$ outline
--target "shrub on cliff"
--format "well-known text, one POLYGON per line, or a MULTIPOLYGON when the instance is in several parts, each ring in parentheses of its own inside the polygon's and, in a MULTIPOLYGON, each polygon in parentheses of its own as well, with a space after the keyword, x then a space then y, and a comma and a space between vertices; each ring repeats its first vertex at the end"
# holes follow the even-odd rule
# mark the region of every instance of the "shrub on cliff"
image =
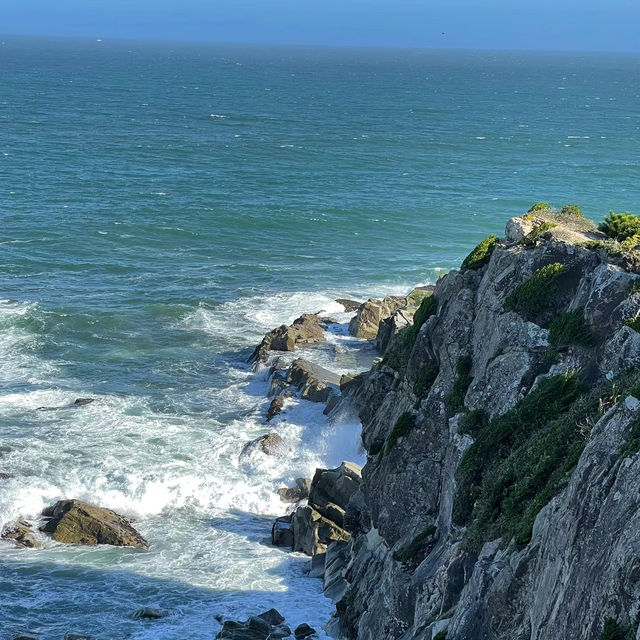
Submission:
POLYGON ((414 428, 414 417, 412 413, 408 412, 403 412, 398 418, 390 434, 389 434, 384 452, 388 454, 393 448, 401 437, 405 436, 414 428))
POLYGON ((583 218, 585 217, 579 206, 575 205, 568 204, 563 207, 560 212, 561 215, 574 216, 583 218))
POLYGON ((421 369, 414 384, 413 389, 415 395, 421 397, 427 393, 430 389, 438 375, 439 371, 439 366, 437 362, 431 361, 421 369))
POLYGON ((630 318, 625 321, 625 325, 630 327, 632 329, 638 333, 640 333, 640 318, 630 318))
POLYGON ((456 376, 454 380, 453 386, 451 391, 445 399, 445 404, 449 415, 452 416, 464 408, 464 401, 468 388, 472 381, 471 373, 472 361, 471 357, 467 356, 460 356, 457 361, 456 368, 456 376))
POLYGON ((549 203, 543 202, 538 202, 533 205, 530 208, 527 212, 529 214, 546 211, 551 209, 551 207, 549 203))
POLYGON ((628 212, 624 213, 614 213, 612 210, 605 218, 598 228, 609 237, 619 241, 623 241, 631 238, 636 235, 640 234, 640 217, 628 212))
POLYGON ((549 231, 557 226, 557 224, 552 222, 547 221, 539 225, 522 238, 520 242, 523 246, 531 247, 535 246, 540 239, 549 231))
POLYGON ((479 243, 463 261, 461 265, 461 270, 476 270, 487 264, 495 248, 498 244, 499 240, 496 236, 492 234, 479 243))
POLYGON ((426 556, 429 549, 434 544, 437 531, 435 526, 431 525, 416 535, 412 542, 395 552, 393 556, 396 561, 404 563, 412 561, 416 564, 426 556))
POLYGON ((601 635, 599 640, 633 640, 636 636, 629 627, 620 625, 617 621, 611 618, 606 618, 601 635))
POLYGON ((566 268, 562 263, 552 263, 539 269, 529 278, 515 288, 505 301, 505 309, 518 312, 527 319, 533 319, 552 304, 557 293, 556 280, 565 272, 566 268))
POLYGON ((551 324, 549 332, 549 341, 552 346, 556 348, 560 348, 572 345, 593 346, 595 343, 595 339, 591 331, 587 326, 584 320, 584 308, 578 308, 576 310, 562 314, 556 317, 551 324))

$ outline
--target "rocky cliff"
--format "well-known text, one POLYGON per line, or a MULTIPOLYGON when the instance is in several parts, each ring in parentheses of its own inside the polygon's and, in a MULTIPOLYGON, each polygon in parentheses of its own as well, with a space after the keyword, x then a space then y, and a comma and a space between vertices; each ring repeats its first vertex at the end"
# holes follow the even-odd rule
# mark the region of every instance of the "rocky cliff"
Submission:
POLYGON ((640 287, 632 245, 612 241, 573 211, 563 215, 541 209, 509 221, 504 239, 489 237, 456 269, 439 280, 432 295, 425 297, 410 324, 392 335, 381 362, 342 389, 362 419, 362 441, 368 453, 360 487, 349 501, 343 523, 352 536, 346 548, 342 574, 346 582, 330 630, 348 639, 529 640, 640 638, 640 384, 640 320, 640 287))

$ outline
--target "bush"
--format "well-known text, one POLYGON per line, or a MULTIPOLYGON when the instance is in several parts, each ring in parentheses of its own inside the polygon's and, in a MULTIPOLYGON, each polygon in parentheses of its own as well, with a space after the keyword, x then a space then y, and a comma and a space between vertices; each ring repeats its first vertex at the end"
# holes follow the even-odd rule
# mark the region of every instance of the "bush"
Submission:
POLYGON ((391 432, 388 437, 384 453, 388 454, 393 448, 401 437, 405 436, 414 428, 414 417, 412 413, 408 412, 403 412, 398 418, 391 432))
POLYGON ((639 333, 640 333, 640 317, 635 317, 637 318, 630 318, 625 321, 625 325, 628 326, 635 331, 639 333))
POLYGON ((582 307, 573 311, 562 314, 558 316, 552 321, 549 332, 549 341, 552 346, 556 348, 560 348, 572 345, 594 346, 595 339, 591 331, 587 326, 584 320, 584 311, 582 307))
POLYGON ((574 216, 583 218, 585 217, 579 206, 575 205, 568 204, 563 207, 560 212, 561 216, 562 215, 574 216))
POLYGON ((640 277, 636 278, 635 278, 630 282, 628 290, 629 295, 631 295, 635 293, 640 292, 640 277))
POLYGON ((490 235, 478 244, 464 260, 461 266, 461 270, 476 270, 487 264, 495 248, 500 243, 496 235, 490 235))
POLYGON ((418 554, 424 556, 427 548, 433 544, 434 538, 437 531, 436 527, 432 525, 429 526, 415 537, 412 542, 395 552, 394 552, 393 556, 395 560, 404 563, 415 559, 418 554))
POLYGON ((639 217, 628 212, 624 213, 614 213, 612 210, 599 226, 600 231, 605 233, 609 237, 619 241, 623 241, 630 238, 635 235, 640 234, 640 217, 639 217))
POLYGON ((437 309, 437 301, 433 295, 429 295, 423 299, 419 307, 414 314, 413 319, 413 324, 410 328, 415 340, 421 328, 427 320, 430 317, 436 313, 437 309))
POLYGON ((470 356, 462 356, 458 358, 456 366, 456 377, 453 384, 452 390, 445 399, 445 403, 447 411, 450 416, 454 415, 464 407, 464 401, 468 388, 472 382, 472 378, 470 374, 472 366, 472 360, 470 356))
POLYGON ((439 371, 439 366, 437 362, 431 361, 421 369, 414 384, 413 389, 415 395, 420 397, 426 394, 430 389, 438 375, 439 371))
POLYGON ((631 640, 635 637, 630 628, 621 625, 611 618, 605 619, 605 621, 602 633, 601 632, 600 640, 631 640))
POLYGON ((505 301, 505 308, 519 313, 527 319, 533 319, 550 306, 554 300, 557 292, 556 280, 567 270, 562 263, 553 263, 540 268, 529 278, 515 288, 505 301))
POLYGON ((535 246, 540 239, 544 235, 553 228, 557 227, 557 224, 552 222, 544 222, 536 227, 530 232, 522 238, 520 242, 522 245, 530 247, 535 246))
POLYGON ((459 424, 459 428, 460 432, 470 435, 474 437, 485 427, 488 425, 489 421, 488 415, 484 409, 476 409, 467 412, 460 417, 459 424))
MULTIPOLYGON (((488 494, 489 489, 485 484, 489 476, 497 473, 502 477, 504 470, 503 465, 513 452, 535 432, 567 410, 580 394, 582 389, 581 384, 576 374, 563 374, 542 380, 536 389, 505 414, 491 421, 488 426, 479 431, 477 438, 463 456, 457 471, 458 490, 454 506, 454 519, 459 524, 468 524, 471 520, 475 505, 478 500, 491 503, 488 494)), ((481 533, 489 527, 484 522, 480 528, 481 533)), ((490 524, 494 517, 485 516, 490 524)), ((540 460, 538 455, 532 463, 540 460)), ((511 479, 516 480, 517 475, 511 479)))
POLYGON ((544 202, 538 202, 533 205, 527 212, 528 214, 539 212, 550 210, 551 208, 549 204, 544 202))
POLYGON ((434 636, 433 640, 446 640, 448 634, 448 630, 443 630, 439 632, 434 636))

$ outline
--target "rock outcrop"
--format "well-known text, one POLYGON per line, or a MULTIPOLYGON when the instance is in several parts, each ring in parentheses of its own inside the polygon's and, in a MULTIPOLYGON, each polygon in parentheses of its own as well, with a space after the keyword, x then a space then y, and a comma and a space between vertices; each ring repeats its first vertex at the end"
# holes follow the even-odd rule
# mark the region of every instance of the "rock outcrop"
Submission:
POLYGON ((269 433, 260 436, 249 442, 243 447, 240 456, 243 457, 249 454, 253 451, 257 450, 267 455, 274 456, 281 456, 286 454, 289 450, 289 449, 282 437, 275 433, 269 433))
POLYGON ((0 538, 14 541, 15 545, 19 547, 30 548, 37 548, 43 546, 37 535, 28 522, 22 520, 6 525, 3 528, 0 534, 0 538))
POLYGON ((308 504, 297 508, 292 514, 277 519, 272 530, 272 543, 277 546, 291 546, 294 551, 300 551, 312 556, 326 552, 327 545, 336 541, 347 541, 351 536, 345 529, 345 512, 351 498, 359 490, 361 479, 361 471, 358 465, 344 461, 341 466, 335 469, 317 469, 310 486, 308 504))
POLYGON ((149 547, 147 542, 131 525, 127 519, 108 509, 97 507, 81 501, 74 500, 63 500, 44 510, 43 515, 49 520, 41 527, 41 531, 51 534, 52 539, 60 543, 93 545, 98 544, 104 544, 120 546, 129 546, 144 549, 149 547))
POLYGON ((388 296, 381 300, 373 299, 369 299, 359 307, 356 314, 349 324, 349 331, 352 336, 365 339, 375 339, 377 335, 380 322, 394 314, 398 310, 406 307, 408 302, 407 297, 401 296, 388 296))
POLYGON ((256 348, 250 357, 248 362, 256 364, 267 360, 270 351, 294 351, 297 346, 325 341, 325 331, 328 321, 315 314, 303 314, 290 325, 282 325, 267 334, 256 348))
POLYGON ((340 376, 326 369, 304 359, 296 359, 292 364, 287 373, 287 382, 298 389, 302 398, 314 402, 326 402, 338 391, 340 384, 340 376))
POLYGON ((271 609, 256 616, 251 616, 245 622, 227 621, 224 622, 221 630, 215 637, 219 639, 240 640, 276 640, 291 637, 291 630, 285 623, 285 619, 276 609, 271 609))
MULTIPOLYGON (((336 502, 335 481, 325 493, 322 477, 316 473, 305 512, 298 510, 292 521, 294 546, 309 552, 325 551, 325 576, 338 600, 331 631, 349 640, 556 640, 640 637, 640 279, 630 266, 638 263, 607 252, 604 235, 585 220, 544 212, 508 222, 506 239, 490 239, 465 261, 465 270, 451 272, 438 281, 431 301, 414 324, 398 319, 383 360, 368 373, 345 379, 341 387, 355 405, 363 422, 362 441, 368 453, 361 480, 346 504, 336 502), (327 520, 350 534, 329 545, 309 533, 327 520), (308 530, 295 523, 297 514, 308 530)), ((383 314, 388 318, 400 309, 364 303, 351 333, 375 337, 383 314)))

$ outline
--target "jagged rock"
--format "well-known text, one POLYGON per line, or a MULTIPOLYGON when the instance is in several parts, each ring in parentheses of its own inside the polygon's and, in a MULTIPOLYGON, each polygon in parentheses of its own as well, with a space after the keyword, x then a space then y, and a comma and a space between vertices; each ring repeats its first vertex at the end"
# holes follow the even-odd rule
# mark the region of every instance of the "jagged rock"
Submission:
POLYGON ((377 335, 380 322, 394 313, 399 309, 407 306, 407 297, 387 296, 383 300, 369 299, 359 308, 356 314, 349 324, 349 331, 354 337, 368 339, 375 339, 377 335))
POLYGON ((59 542, 73 544, 106 544, 120 546, 131 546, 146 550, 149 546, 147 541, 132 527, 127 519, 108 509, 101 508, 78 500, 62 500, 43 511, 43 515, 50 519, 40 530, 51 534, 52 538, 59 542))
POLYGON ((267 334, 256 348, 249 359, 250 363, 264 362, 268 356, 268 351, 293 351, 298 345, 322 342, 325 338, 326 321, 318 316, 311 314, 304 314, 289 325, 282 325, 267 334))
POLYGON ((0 472, 0 480, 6 480, 15 477, 13 474, 2 472, 0 472))
POLYGON ((283 439, 277 433, 269 433, 258 437, 246 444, 243 448, 240 455, 243 457, 247 455, 256 449, 267 455, 276 456, 286 455, 289 450, 283 439))
POLYGON ((311 480, 306 478, 296 478, 296 487, 285 487, 278 489, 278 494, 281 500, 286 503, 295 503, 308 498, 311 484, 311 480))
POLYGON ((327 402, 331 396, 335 394, 340 381, 340 376, 315 364, 303 359, 296 359, 292 364, 287 375, 287 381, 300 390, 302 398, 314 402, 327 402))
POLYGON ((314 555, 325 552, 328 544, 336 540, 348 540, 350 534, 328 519, 323 517, 317 510, 307 505, 296 510, 292 517, 293 539, 293 551, 300 551, 309 555, 314 555))
POLYGON ((294 547, 294 541, 292 523, 292 518, 291 514, 286 516, 283 516, 276 519, 272 527, 272 545, 280 547, 294 547))
POLYGON ((294 635, 297 640, 302 640, 313 636, 316 634, 316 630, 305 623, 300 624, 294 631, 294 635))
POLYGON ((245 622, 225 621, 220 632, 215 637, 219 639, 225 638, 231 640, 276 640, 291 636, 291 630, 284 623, 284 618, 276 609, 271 609, 257 616, 251 616, 245 622))
POLYGON ((93 398, 77 398, 73 403, 74 406, 81 406, 89 404, 95 401, 95 399, 93 398))
POLYGON ((345 311, 349 313, 354 312, 358 310, 363 303, 357 301, 341 298, 339 298, 335 301, 340 304, 344 307, 345 311))
MULTIPOLYGON (((346 378, 344 386, 362 421, 362 441, 369 454, 360 485, 346 506, 329 497, 318 499, 311 490, 306 514, 301 512, 300 535, 308 550, 314 546, 312 521, 326 515, 341 521, 352 536, 335 573, 328 569, 335 543, 326 548, 325 577, 337 599, 337 616, 326 629, 349 640, 426 640, 447 632, 447 640, 555 640, 561 637, 600 640, 605 619, 615 620, 635 637, 640 619, 637 596, 640 585, 640 495, 637 491, 640 463, 638 430, 640 399, 618 396, 627 370, 635 377, 640 363, 640 334, 624 322, 640 315, 640 292, 635 291, 637 275, 603 251, 582 243, 604 238, 590 222, 553 217, 556 227, 520 243, 536 226, 552 219, 546 213, 508 222, 506 239, 499 242, 482 268, 450 272, 436 284, 437 309, 408 346, 402 368, 379 363, 356 382, 346 378), (518 539, 494 540, 467 538, 467 521, 453 521, 452 514, 460 484, 459 463, 481 431, 536 390, 548 377, 578 370, 585 400, 587 390, 597 388, 598 412, 567 421, 573 437, 583 437, 585 447, 572 458, 561 457, 555 472, 560 475, 553 499, 532 484, 527 490, 548 503, 536 515, 532 533, 517 519, 518 539), (508 303, 510 296, 543 268, 558 262, 565 270, 547 286, 537 290, 529 312, 508 303), (552 344, 549 329, 558 318, 577 311, 578 330, 569 341, 552 344), (614 390, 604 392, 606 380, 619 380, 614 390), (424 387, 425 374, 437 372, 424 387), (398 420, 406 412, 412 421, 398 420)), ((539 432, 540 450, 520 452, 542 462, 552 457, 555 422, 539 432)), ((517 510, 517 499, 539 508, 515 486, 496 493, 496 502, 517 510)), ((524 472, 515 459, 515 477, 524 472)), ((535 482, 544 485, 548 478, 536 477, 535 482)))
POLYGON ((311 557, 310 563, 310 567, 308 576, 311 578, 323 578, 325 570, 325 563, 326 553, 321 553, 315 555, 311 557))
POLYGON ((37 535, 32 529, 30 524, 24 521, 18 521, 4 526, 0 534, 0 538, 9 540, 13 540, 18 547, 33 548, 38 548, 42 546, 42 543, 38 540, 37 535))
POLYGON ((284 406, 284 396, 280 395, 273 398, 268 409, 266 417, 267 422, 271 421, 275 416, 280 414, 284 406))
POLYGON ((344 528, 344 514, 351 497, 359 490, 362 478, 360 466, 351 462, 343 462, 337 469, 317 469, 311 484, 309 495, 309 502, 321 515, 337 524, 340 528, 344 528))
POLYGON ((382 319, 379 325, 376 337, 376 348, 380 353, 384 353, 392 338, 401 330, 413 324, 413 317, 415 309, 404 308, 406 309, 400 309, 387 318, 382 319))

